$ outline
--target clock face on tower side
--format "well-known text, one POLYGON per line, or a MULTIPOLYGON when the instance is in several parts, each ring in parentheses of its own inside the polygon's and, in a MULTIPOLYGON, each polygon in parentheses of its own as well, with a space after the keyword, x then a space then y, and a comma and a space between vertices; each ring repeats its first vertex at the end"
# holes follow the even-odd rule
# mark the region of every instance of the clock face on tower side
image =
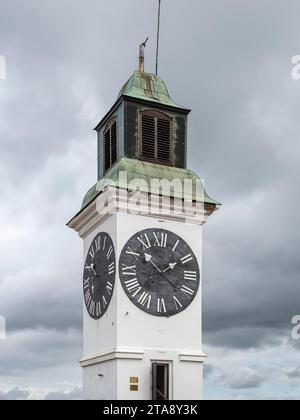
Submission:
POLYGON ((102 232, 95 237, 89 249, 84 267, 83 284, 84 299, 87 310, 90 316, 95 319, 100 319, 106 312, 110 303, 113 293, 115 281, 115 268, 116 264, 115 259, 115 252, 113 242, 110 236, 106 233, 102 232))
POLYGON ((137 307, 146 312, 156 316, 169 317, 178 314, 187 308, 193 301, 198 291, 200 282, 200 272, 197 260, 194 253, 189 246, 184 240, 174 233, 163 229, 150 228, 137 233, 129 239, 121 253, 119 261, 119 274, 122 287, 129 298, 137 307))

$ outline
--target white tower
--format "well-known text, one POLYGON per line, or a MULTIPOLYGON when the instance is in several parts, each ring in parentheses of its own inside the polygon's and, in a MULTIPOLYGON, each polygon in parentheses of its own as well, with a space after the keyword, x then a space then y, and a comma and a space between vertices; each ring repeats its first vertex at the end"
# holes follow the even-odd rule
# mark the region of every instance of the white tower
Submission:
POLYGON ((138 400, 191 399, 199 401, 202 397, 202 373, 205 357, 202 348, 202 228, 207 218, 221 205, 206 194, 197 175, 186 169, 187 131, 187 118, 190 111, 177 105, 170 97, 165 83, 157 76, 143 72, 143 60, 139 68, 123 87, 116 102, 96 128, 98 135, 98 183, 86 194, 80 211, 67 225, 78 232, 84 243, 83 293, 84 299, 83 357, 80 363, 83 369, 83 390, 85 399, 138 400))

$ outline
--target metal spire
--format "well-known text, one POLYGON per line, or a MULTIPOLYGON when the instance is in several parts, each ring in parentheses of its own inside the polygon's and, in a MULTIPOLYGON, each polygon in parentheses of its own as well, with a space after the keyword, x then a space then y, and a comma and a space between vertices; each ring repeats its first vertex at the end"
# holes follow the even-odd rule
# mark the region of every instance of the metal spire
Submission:
POLYGON ((157 35, 157 43, 156 60, 156 75, 158 75, 158 70, 159 52, 159 48, 160 30, 160 24, 161 6, 161 0, 159 0, 158 13, 158 18, 157 35))
POLYGON ((143 42, 145 43, 140 44, 139 57, 139 69, 141 73, 144 73, 145 67, 145 49, 147 42, 149 38, 147 36, 147 39, 143 42))

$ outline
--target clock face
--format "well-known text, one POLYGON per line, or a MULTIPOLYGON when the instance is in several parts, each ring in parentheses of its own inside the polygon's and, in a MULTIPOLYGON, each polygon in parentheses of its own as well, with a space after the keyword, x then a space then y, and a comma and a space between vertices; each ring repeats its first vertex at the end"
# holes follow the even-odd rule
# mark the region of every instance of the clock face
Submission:
POLYGON ((200 278, 200 272, 196 257, 187 243, 177 235, 169 231, 161 229, 146 229, 136 234, 129 239, 122 251, 119 262, 119 274, 122 286, 129 299, 140 309, 150 314, 157 316, 169 317, 179 313, 186 309, 193 301, 199 288, 200 278))
POLYGON ((91 317, 95 319, 100 319, 106 312, 110 303, 113 293, 115 281, 115 254, 113 242, 110 236, 106 233, 102 232, 95 237, 88 252, 84 268, 83 283, 84 300, 88 312, 91 317))

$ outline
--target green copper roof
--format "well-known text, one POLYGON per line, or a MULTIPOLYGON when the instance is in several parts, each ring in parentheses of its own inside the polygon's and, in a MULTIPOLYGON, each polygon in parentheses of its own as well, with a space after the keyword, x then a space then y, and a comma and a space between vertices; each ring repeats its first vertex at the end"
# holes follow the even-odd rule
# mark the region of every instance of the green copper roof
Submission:
POLYGON ((122 96, 127 96, 132 97, 136 99, 140 99, 160 103, 164 105, 170 106, 178 108, 183 108, 175 103, 170 96, 166 85, 163 80, 154 74, 146 73, 137 70, 126 83, 121 90, 119 94, 118 98, 122 96))
POLYGON ((121 158, 111 169, 108 174, 88 191, 83 201, 82 208, 86 207, 92 201, 108 186, 115 186, 118 188, 123 188, 129 190, 137 190, 148 193, 159 194, 176 198, 183 198, 203 202, 207 204, 220 205, 220 203, 210 198, 203 189, 203 185, 201 180, 194 172, 187 170, 126 158, 121 158), (162 180, 167 181, 167 185, 157 183, 162 180), (174 183, 171 191, 168 182, 172 182, 174 183))

